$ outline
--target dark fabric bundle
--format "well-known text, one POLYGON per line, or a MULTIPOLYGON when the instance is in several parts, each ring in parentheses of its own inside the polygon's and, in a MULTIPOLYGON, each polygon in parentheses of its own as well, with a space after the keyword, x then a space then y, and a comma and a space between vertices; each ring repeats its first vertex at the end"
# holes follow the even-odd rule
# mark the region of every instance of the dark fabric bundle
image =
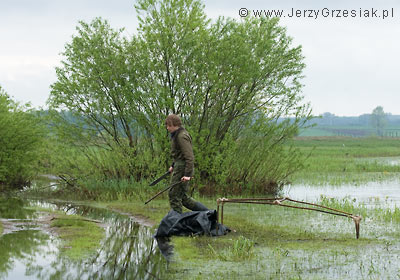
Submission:
POLYGON ((217 213, 215 210, 201 211, 195 211, 187 212, 182 214, 175 211, 171 210, 162 220, 158 228, 155 236, 156 238, 160 237, 179 236, 200 235, 219 236, 224 235, 231 230, 223 225, 217 223, 217 213))

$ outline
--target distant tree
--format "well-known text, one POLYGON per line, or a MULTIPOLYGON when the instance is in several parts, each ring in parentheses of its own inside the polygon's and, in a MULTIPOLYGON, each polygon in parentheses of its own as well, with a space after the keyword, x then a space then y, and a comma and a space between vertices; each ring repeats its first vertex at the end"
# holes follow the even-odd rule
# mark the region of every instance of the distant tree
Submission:
POLYGON ((364 126, 368 126, 370 124, 370 120, 371 116, 370 114, 363 114, 359 116, 358 117, 358 124, 364 126))
POLYGON ((382 106, 377 106, 372 112, 370 119, 371 126, 375 129, 378 136, 383 136, 384 129, 387 124, 387 116, 385 112, 384 111, 382 106))
POLYGON ((326 112, 322 114, 322 117, 324 121, 324 124, 329 125, 333 125, 334 120, 336 117, 335 115, 329 112, 326 112))

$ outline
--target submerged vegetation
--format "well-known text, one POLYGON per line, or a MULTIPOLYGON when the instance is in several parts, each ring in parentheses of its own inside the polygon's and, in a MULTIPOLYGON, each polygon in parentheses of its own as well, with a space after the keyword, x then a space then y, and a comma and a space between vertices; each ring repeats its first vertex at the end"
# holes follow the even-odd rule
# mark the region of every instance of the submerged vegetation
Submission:
MULTIPOLYGON (((400 260, 392 257, 400 253, 398 241, 400 226, 400 205, 388 205, 384 199, 377 201, 374 197, 372 204, 353 197, 333 198, 325 195, 313 202, 362 216, 360 227, 360 239, 356 240, 354 223, 351 219, 319 213, 266 205, 246 205, 230 204, 224 208, 224 221, 233 231, 226 236, 217 238, 203 237, 184 238, 180 237, 172 237, 175 253, 167 273, 168 277, 184 279, 241 279, 245 278, 260 279, 391 279, 393 275, 400 276, 397 264, 400 260)), ((386 179, 398 180, 399 170, 397 162, 399 156, 397 139, 371 138, 360 139, 333 137, 334 138, 298 139, 293 143, 306 153, 311 152, 308 159, 309 165, 294 181, 329 185, 333 181, 337 183, 337 188, 346 188, 347 184, 358 185, 370 181, 380 181, 383 187, 386 179), (324 176, 331 176, 332 181, 324 180, 324 176), (346 171, 341 170, 342 164, 346 164, 346 171), (312 178, 318 173, 320 177, 312 178), (357 168, 360 164, 365 168, 357 168)), ((137 198, 106 203, 108 207, 126 212, 140 214, 151 219, 157 224, 168 210, 167 200, 158 199, 145 206, 137 198)), ((196 197, 208 207, 216 209, 216 200, 196 197)), ((147 195, 144 187, 143 196, 147 195)))
MULTIPOLYGON (((81 259, 95 252, 98 248, 100 242, 104 237, 104 229, 98 221, 88 219, 78 215, 67 215, 63 212, 48 208, 30 206, 27 202, 19 198, 6 198, 0 197, 0 219, 5 219, 8 223, 8 231, 12 233, 24 230, 33 230, 46 229, 60 238, 63 242, 60 246, 64 252, 65 256, 74 259, 81 259)), ((2 222, 0 220, 0 236, 3 229, 2 222)))
POLYGON ((58 236, 63 240, 62 250, 65 255, 73 259, 81 259, 96 252, 102 239, 104 238, 104 229, 95 221, 91 221, 75 215, 57 215, 52 221, 50 225, 55 231, 58 236))

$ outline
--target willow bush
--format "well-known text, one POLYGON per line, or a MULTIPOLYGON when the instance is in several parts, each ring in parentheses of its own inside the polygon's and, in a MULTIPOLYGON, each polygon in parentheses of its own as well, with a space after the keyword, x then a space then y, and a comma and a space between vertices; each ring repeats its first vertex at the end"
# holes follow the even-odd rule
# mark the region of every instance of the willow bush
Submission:
MULTIPOLYGON (((207 192, 267 192, 274 191, 287 181, 288 176, 301 167, 301 155, 287 143, 310 116, 309 105, 303 103, 301 78, 304 65, 300 46, 293 47, 291 39, 276 18, 251 18, 239 21, 222 17, 212 22, 205 14, 203 4, 197 0, 137 0, 136 5, 140 25, 136 34, 129 38, 123 36, 123 30, 113 30, 107 21, 97 17, 89 24, 81 21, 73 40, 65 46, 63 65, 56 69, 58 80, 52 86, 52 91, 48 102, 52 111, 54 132, 57 141, 81 148, 82 156, 91 157, 94 146, 97 152, 108 151, 115 157, 104 170, 103 177, 130 177, 138 181, 147 179, 166 170, 170 163, 168 135, 164 126, 166 115, 173 113, 180 115, 186 128, 192 134, 196 163, 195 183, 207 192)), ((99 170, 99 160, 93 159, 91 168, 99 170)))

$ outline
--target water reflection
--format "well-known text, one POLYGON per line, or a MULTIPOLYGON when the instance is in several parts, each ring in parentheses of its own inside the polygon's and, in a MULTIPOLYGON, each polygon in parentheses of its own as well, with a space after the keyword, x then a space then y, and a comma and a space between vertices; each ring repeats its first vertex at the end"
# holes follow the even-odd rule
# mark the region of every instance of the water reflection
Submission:
POLYGON ((311 202, 316 202, 322 195, 339 199, 345 198, 354 199, 358 202, 362 202, 366 205, 372 206, 379 205, 384 201, 385 207, 391 207, 400 206, 400 184, 399 180, 391 180, 393 181, 379 182, 371 182, 361 185, 330 186, 328 185, 321 186, 297 185, 290 185, 285 187, 283 191, 283 195, 295 199, 311 202))
POLYGON ((156 239, 158 247, 161 253, 165 258, 167 261, 168 262, 170 261, 173 255, 173 250, 174 248, 169 237, 157 237, 156 239))
MULTIPOLYGON (((59 250, 61 244, 58 239, 37 230, 22 230, 0 236, 0 278, 15 279, 155 279, 162 278, 166 263, 160 251, 156 248, 156 244, 152 236, 153 233, 151 229, 141 226, 125 216, 103 209, 99 209, 82 205, 74 206, 73 204, 51 203, 52 209, 61 210, 69 214, 77 214, 101 221, 106 225, 106 236, 101 243, 97 252, 83 261, 74 261, 61 254, 59 250)), ((17 213, 25 213, 24 218, 34 213, 24 210, 24 206, 49 206, 48 203, 34 202, 27 204, 23 201, 17 201, 17 213)), ((0 206, 3 210, 7 208, 8 217, 13 217, 12 204, 4 203, 4 200, 0 200, 0 206)), ((17 217, 22 218, 23 214, 17 217)))
POLYGON ((40 265, 30 267, 29 272, 34 275, 39 279, 151 279, 160 274, 162 267, 162 258, 156 249, 153 240, 149 234, 148 230, 128 220, 119 221, 112 226, 108 228, 107 238, 101 243, 101 247, 95 255, 88 258, 82 262, 72 261, 59 254, 56 255, 52 263, 47 268, 40 265))
POLYGON ((10 279, 24 279, 22 278, 17 278, 21 272, 21 266, 23 266, 23 263, 27 264, 31 261, 29 260, 34 257, 39 247, 46 244, 49 238, 49 236, 37 230, 23 230, 3 235, 0 239, 0 276, 5 277, 10 276, 9 280, 10 279))
POLYGON ((397 166, 400 165, 400 157, 373 157, 371 158, 362 158, 356 159, 360 162, 375 163, 381 165, 397 166))
POLYGON ((8 197, 1 197, 0 195, 0 218, 7 219, 28 219, 35 218, 35 212, 33 209, 29 209, 24 206, 26 206, 26 202, 24 200, 16 198, 8 197))

